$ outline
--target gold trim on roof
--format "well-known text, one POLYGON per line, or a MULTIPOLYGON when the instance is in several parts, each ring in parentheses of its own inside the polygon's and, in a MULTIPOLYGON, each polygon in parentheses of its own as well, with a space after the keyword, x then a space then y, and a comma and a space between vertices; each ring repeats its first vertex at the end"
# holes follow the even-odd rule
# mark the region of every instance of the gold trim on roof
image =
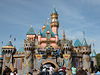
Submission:
POLYGON ((12 46, 3 46, 5 47, 1 47, 4 48, 16 48, 12 46))

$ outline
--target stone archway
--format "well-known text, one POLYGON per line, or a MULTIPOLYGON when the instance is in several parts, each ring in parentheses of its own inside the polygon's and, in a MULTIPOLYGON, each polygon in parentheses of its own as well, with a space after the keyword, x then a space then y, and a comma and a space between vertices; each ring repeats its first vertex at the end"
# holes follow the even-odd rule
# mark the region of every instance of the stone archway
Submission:
POLYGON ((47 61, 42 62, 42 65, 47 64, 52 64, 50 65, 54 66, 54 68, 58 68, 58 65, 54 62, 50 60, 45 60, 47 61))

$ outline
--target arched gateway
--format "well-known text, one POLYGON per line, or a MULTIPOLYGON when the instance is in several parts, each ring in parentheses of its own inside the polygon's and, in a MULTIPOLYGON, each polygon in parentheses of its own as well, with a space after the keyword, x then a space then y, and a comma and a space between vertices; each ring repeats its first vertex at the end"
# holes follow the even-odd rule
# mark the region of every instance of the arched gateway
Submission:
POLYGON ((58 66, 54 61, 48 60, 46 60, 42 62, 42 65, 46 65, 49 64, 53 67, 56 68, 58 68, 58 66))

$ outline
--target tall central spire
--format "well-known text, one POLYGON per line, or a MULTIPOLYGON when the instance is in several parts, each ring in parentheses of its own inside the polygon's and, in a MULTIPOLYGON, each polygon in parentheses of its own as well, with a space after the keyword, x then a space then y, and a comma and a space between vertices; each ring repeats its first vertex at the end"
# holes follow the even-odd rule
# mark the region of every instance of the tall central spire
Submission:
POLYGON ((59 22, 58 21, 58 14, 55 8, 54 8, 51 14, 51 23, 50 24, 53 32, 58 35, 59 22))

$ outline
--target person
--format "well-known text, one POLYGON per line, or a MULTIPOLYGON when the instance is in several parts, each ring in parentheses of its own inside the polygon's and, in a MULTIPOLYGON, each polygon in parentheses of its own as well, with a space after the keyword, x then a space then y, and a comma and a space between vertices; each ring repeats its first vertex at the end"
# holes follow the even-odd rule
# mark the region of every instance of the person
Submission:
POLYGON ((64 75, 63 69, 59 69, 59 71, 58 69, 59 75, 64 75))
POLYGON ((66 67, 63 67, 58 70, 59 71, 59 75, 66 75, 66 67))
POLYGON ((13 71, 12 73, 11 71, 10 75, 14 75, 13 71))
POLYGON ((98 71, 94 74, 96 75, 100 75, 100 71, 98 71))
POLYGON ((39 75, 49 75, 48 69, 46 68, 45 67, 39 75))
POLYGON ((6 66, 5 67, 5 68, 3 72, 3 75, 10 75, 11 71, 12 72, 10 68, 6 66))
POLYGON ((52 74, 54 70, 55 69, 51 66, 50 65, 48 72, 49 70, 49 74, 52 75, 52 74))
POLYGON ((86 71, 82 69, 84 68, 81 67, 76 73, 76 75, 87 75, 86 71))
POLYGON ((58 68, 56 68, 55 67, 54 72, 52 75, 59 75, 58 68))
POLYGON ((85 70, 87 74, 87 75, 91 75, 89 71, 87 69, 85 70))
POLYGON ((45 72, 46 70, 46 68, 44 68, 43 67, 42 72, 45 72))
POLYGON ((72 75, 72 72, 70 68, 67 68, 66 72, 67 70, 66 75, 72 75))
POLYGON ((76 75, 76 68, 74 66, 70 69, 72 70, 72 75, 76 75))
POLYGON ((18 75, 17 72, 17 68, 14 68, 14 75, 18 75))

